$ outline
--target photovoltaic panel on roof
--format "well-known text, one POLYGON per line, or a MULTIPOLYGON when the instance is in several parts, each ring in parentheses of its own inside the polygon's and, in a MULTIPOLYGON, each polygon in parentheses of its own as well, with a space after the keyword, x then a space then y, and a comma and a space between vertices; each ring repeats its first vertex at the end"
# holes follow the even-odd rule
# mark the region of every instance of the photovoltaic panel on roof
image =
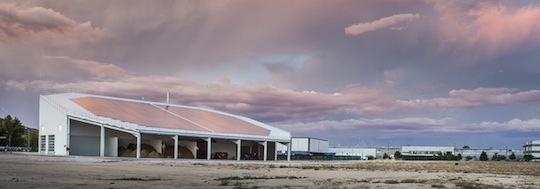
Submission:
POLYGON ((155 105, 150 103, 94 97, 80 97, 71 99, 71 100, 93 114, 143 126, 163 128, 213 132, 240 134, 265 135, 269 135, 269 130, 246 121, 227 115, 200 109, 182 107, 170 106, 167 112, 164 105, 155 105))
POLYGON ((158 127, 176 129, 180 129, 202 131, 209 131, 204 128, 179 118, 150 104, 116 100, 110 99, 91 97, 82 97, 71 99, 76 103, 96 115, 115 119, 126 122, 134 123, 138 125, 152 127, 158 127))
POLYGON ((173 107, 169 107, 169 111, 186 118, 197 123, 206 127, 216 132, 231 133, 245 134, 264 135, 268 135, 269 131, 268 130, 248 122, 239 119, 235 117, 230 116, 213 112, 203 110, 191 108, 173 107))

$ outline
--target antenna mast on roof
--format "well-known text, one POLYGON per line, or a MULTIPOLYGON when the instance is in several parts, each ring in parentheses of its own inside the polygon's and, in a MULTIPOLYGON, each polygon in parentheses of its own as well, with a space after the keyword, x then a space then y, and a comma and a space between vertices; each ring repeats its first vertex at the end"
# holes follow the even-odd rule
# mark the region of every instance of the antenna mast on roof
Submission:
POLYGON ((165 109, 168 110, 169 109, 170 99, 170 93, 168 89, 167 91, 167 105, 165 109))

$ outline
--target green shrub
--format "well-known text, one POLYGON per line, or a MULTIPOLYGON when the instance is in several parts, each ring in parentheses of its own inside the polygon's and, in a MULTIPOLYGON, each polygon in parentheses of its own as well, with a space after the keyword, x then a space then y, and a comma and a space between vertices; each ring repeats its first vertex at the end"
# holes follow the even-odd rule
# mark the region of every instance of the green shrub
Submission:
POLYGON ((417 180, 409 178, 405 179, 404 179, 399 182, 403 183, 416 183, 417 181, 417 180))
POLYGON ((432 184, 431 187, 434 188, 446 188, 445 185, 439 184, 432 184))
POLYGON ((384 183, 387 184, 399 184, 400 182, 396 180, 385 180, 384 183))

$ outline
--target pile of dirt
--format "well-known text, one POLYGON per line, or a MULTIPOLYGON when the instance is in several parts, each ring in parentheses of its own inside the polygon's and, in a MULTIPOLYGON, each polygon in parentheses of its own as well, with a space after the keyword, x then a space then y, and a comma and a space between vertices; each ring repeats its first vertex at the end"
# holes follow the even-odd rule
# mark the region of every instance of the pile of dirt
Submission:
MULTIPOLYGON (((151 146, 146 144, 141 144, 141 148, 140 157, 147 158, 160 158, 161 156, 154 147, 151 146)), ((137 152, 136 149, 136 144, 130 143, 127 148, 122 147, 124 146, 119 147, 118 151, 119 157, 136 157, 137 152)))
MULTIPOLYGON (((187 159, 195 159, 192 152, 187 148, 183 146, 178 146, 178 158, 187 159)), ((163 155, 166 157, 170 158, 174 157, 174 146, 172 145, 166 145, 163 155)))

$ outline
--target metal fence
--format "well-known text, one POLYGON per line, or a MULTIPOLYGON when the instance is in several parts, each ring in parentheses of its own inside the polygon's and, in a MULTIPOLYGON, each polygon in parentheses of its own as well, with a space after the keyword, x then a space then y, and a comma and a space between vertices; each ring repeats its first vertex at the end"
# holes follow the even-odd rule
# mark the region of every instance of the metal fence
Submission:
POLYGON ((0 151, 15 151, 24 152, 28 152, 32 151, 32 148, 30 147, 16 147, 4 146, 0 146, 0 151))

